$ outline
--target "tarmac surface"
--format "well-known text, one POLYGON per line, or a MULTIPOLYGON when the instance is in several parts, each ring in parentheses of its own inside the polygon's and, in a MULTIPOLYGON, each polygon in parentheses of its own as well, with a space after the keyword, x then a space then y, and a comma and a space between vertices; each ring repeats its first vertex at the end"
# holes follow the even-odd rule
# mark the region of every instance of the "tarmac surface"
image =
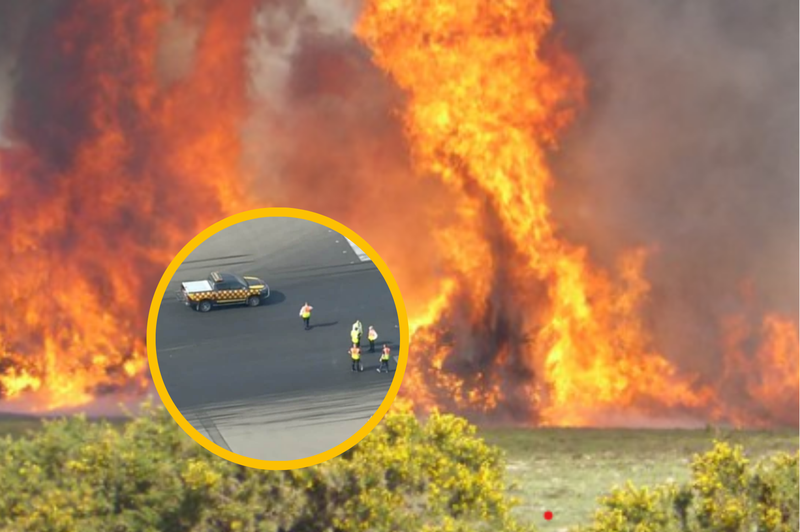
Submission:
POLYGON ((392 384, 399 344, 398 316, 391 293, 381 273, 365 254, 340 234, 313 222, 289 218, 268 218, 243 222, 224 230, 200 245, 181 265, 169 285, 159 311, 155 338, 160 371, 171 399, 189 422, 210 440, 239 455, 265 460, 295 460, 319 454, 347 440, 373 416, 392 384), (207 313, 196 312, 175 299, 181 282, 206 279, 212 270, 259 277, 269 284, 271 296, 258 307, 236 306, 218 307, 207 313), (351 326, 358 318, 363 323, 362 373, 352 372, 349 354, 351 326), (385 341, 393 348, 389 374, 377 372, 380 348, 385 341), (311 330, 305 331, 298 311, 306 301, 313 306, 311 330), (368 353, 367 326, 374 325, 379 335, 375 353, 368 353))

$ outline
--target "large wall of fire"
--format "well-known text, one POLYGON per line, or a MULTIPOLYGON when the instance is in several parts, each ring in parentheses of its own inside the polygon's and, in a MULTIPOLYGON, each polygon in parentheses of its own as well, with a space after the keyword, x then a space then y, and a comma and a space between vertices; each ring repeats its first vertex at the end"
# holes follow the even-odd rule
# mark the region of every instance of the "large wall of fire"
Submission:
POLYGON ((146 315, 155 285, 172 256, 201 229, 227 215, 250 207, 287 206, 310 209, 337 218, 365 236, 393 269, 409 306, 413 335, 402 395, 423 412, 436 407, 482 418, 535 425, 585 425, 729 422, 750 426, 798 423, 797 209, 793 163, 798 143, 796 127, 782 120, 781 105, 795 106, 796 79, 775 79, 793 59, 783 56, 793 7, 769 1, 760 11, 747 2, 651 2, 648 6, 619 0, 587 10, 570 1, 469 2, 462 0, 382 0, 300 3, 276 0, 145 0, 138 2, 51 0, 4 3, 0 10, 0 259, 10 300, 0 318, 0 392, 3 404, 44 411, 85 404, 106 393, 137 395, 150 385, 143 342, 146 315))

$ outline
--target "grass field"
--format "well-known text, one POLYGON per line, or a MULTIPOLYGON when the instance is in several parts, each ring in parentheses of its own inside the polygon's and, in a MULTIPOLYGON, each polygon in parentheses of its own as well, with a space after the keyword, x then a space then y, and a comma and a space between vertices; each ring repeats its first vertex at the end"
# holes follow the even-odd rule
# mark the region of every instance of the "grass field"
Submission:
MULTIPOLYGON (((41 418, 31 416, 23 415, 0 413, 0 438, 7 436, 17 437, 24 436, 25 434, 35 430, 41 426, 42 422, 41 418)), ((128 421, 124 418, 113 418, 108 420, 113 424, 121 425, 128 421)))
POLYGON ((41 424, 41 421, 36 418, 23 415, 8 414, 2 413, 0 416, 0 436, 5 436, 10 435, 14 437, 20 436, 31 430, 33 430, 41 424))
MULTIPOLYGON (((597 504, 595 500, 615 486, 630 480, 639 485, 655 485, 671 480, 686 481, 690 475, 689 464, 693 454, 709 450, 714 439, 742 445, 752 458, 779 451, 796 452, 800 444, 800 436, 797 430, 755 431, 707 430, 509 429, 480 430, 480 435, 488 442, 505 450, 513 493, 522 503, 518 510, 520 517, 535 524, 542 531, 562 531, 574 525, 588 523, 597 504), (549 510, 555 515, 551 521, 544 520, 543 513, 549 510)), ((0 437, 7 435, 17 437, 37 428, 42 423, 34 417, 0 414, 0 437)), ((110 420, 122 424, 125 420, 110 420)))
POLYGON ((688 480, 690 474, 689 463, 693 454, 709 450, 714 439, 742 445, 750 457, 755 457, 778 451, 796 452, 800 443, 799 433, 795 430, 766 431, 678 430, 525 429, 497 429, 480 432, 485 440, 506 450, 510 478, 516 485, 512 493, 521 500, 520 516, 536 524, 542 531, 556 531, 589 521, 595 508, 597 497, 606 493, 615 485, 622 485, 629 479, 639 486, 660 484, 672 479, 678 482, 688 480), (547 522, 542 515, 547 509, 553 513, 553 519, 547 522))

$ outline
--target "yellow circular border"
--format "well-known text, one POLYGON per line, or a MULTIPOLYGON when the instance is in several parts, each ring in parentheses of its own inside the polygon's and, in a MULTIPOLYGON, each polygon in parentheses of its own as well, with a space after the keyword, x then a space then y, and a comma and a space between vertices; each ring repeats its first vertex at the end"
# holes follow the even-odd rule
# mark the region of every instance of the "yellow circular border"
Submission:
POLYGON ((314 212, 290 208, 264 208, 246 211, 222 220, 207 228, 189 242, 174 258, 160 280, 151 304, 147 326, 147 351, 152 377, 162 401, 179 426, 196 442, 217 456, 238 464, 258 469, 273 470, 289 470, 313 466, 338 456, 353 447, 371 432, 383 418, 397 396, 405 371, 409 345, 409 329, 406 308, 396 281, 385 263, 370 245, 351 229, 336 221, 314 212), (340 444, 322 453, 302 459, 283 461, 260 460, 239 455, 220 447, 203 436, 186 420, 170 398, 159 369, 156 348, 156 329, 159 310, 167 288, 178 268, 191 252, 207 239, 226 228, 244 221, 267 217, 297 218, 317 223, 343 235, 367 253, 382 274, 392 294, 398 314, 400 333, 400 348, 397 368, 389 391, 374 415, 352 436, 340 444))

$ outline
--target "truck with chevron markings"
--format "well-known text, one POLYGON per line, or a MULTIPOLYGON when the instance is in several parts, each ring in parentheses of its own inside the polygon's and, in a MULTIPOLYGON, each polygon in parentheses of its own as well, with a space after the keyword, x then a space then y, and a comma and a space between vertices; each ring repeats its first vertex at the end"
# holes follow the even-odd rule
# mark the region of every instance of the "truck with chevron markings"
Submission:
POLYGON ((236 275, 232 273, 218 272, 212 272, 205 280, 181 282, 181 289, 177 294, 178 300, 190 308, 202 312, 209 312, 213 307, 236 305, 258 306, 270 296, 270 289, 266 282, 257 277, 236 275))

